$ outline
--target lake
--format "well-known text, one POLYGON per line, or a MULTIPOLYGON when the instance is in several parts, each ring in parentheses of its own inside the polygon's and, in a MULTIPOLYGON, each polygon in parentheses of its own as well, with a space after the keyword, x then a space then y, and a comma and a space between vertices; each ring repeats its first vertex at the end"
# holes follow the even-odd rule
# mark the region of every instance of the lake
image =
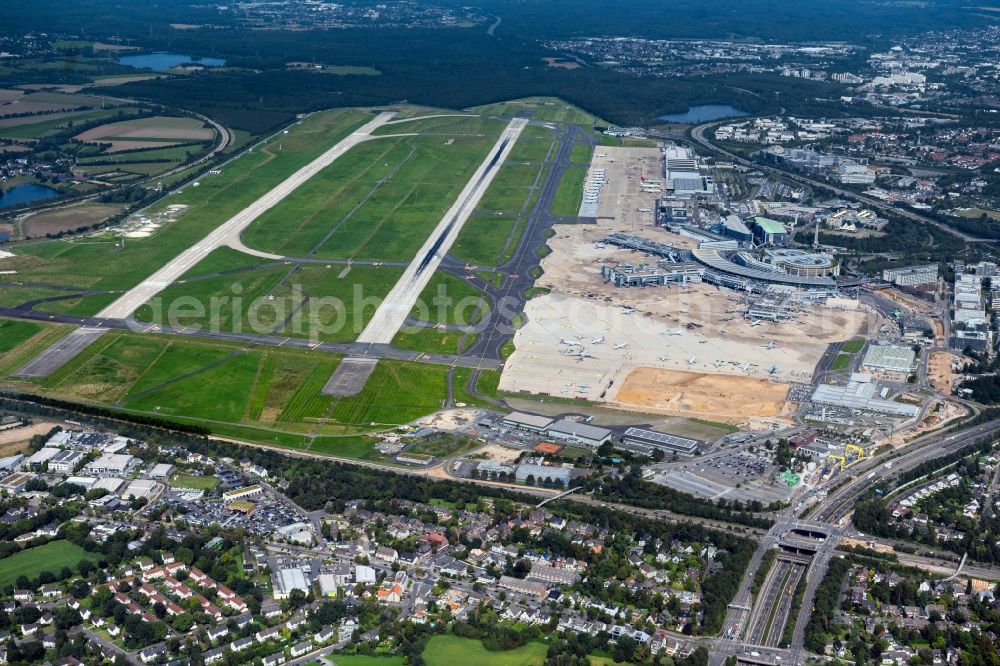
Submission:
POLYGON ((702 105, 689 108, 686 112, 679 114, 669 114, 657 117, 657 120, 672 123, 677 123, 696 124, 724 118, 749 116, 749 113, 736 108, 730 105, 702 105))
POLYGON ((41 185, 28 183, 16 186, 6 191, 0 198, 0 208, 19 206, 58 197, 60 194, 57 190, 41 185))
POLYGON ((157 71, 167 71, 176 66, 188 64, 194 64, 207 67, 215 67, 225 65, 225 59, 203 57, 205 58, 200 58, 187 55, 170 53, 153 53, 139 55, 123 56, 118 59, 119 64, 125 65, 141 69, 147 69, 157 71))

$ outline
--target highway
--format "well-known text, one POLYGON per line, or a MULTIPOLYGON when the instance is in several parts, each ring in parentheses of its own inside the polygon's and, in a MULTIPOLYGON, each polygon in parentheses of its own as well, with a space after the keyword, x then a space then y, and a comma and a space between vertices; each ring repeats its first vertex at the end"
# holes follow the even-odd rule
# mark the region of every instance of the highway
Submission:
POLYGON ((360 343, 389 344, 412 310, 415 303, 446 255, 507 157, 528 122, 526 118, 515 118, 510 121, 485 159, 472 176, 453 205, 448 210, 382 303, 357 339, 360 343))
POLYGON ((299 170, 211 232, 201 240, 180 254, 145 280, 98 313, 98 318, 111 319, 127 319, 137 309, 175 281, 216 249, 239 241, 241 232, 261 215, 279 203, 300 186, 359 143, 368 139, 373 131, 393 118, 394 112, 383 112, 299 170))

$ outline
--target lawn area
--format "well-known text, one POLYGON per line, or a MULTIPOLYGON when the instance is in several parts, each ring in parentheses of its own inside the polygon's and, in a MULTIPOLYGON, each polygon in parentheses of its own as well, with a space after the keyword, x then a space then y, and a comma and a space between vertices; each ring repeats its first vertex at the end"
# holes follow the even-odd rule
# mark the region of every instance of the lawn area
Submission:
MULTIPOLYGON (((244 241, 251 247, 290 256, 313 255, 323 258, 405 261, 411 260, 494 144, 502 125, 495 122, 485 126, 486 134, 429 135, 389 138, 361 143, 300 187, 287 198, 253 222, 244 234, 244 241)), ((466 120, 446 118, 401 124, 395 131, 411 132, 421 123, 466 120)))
POLYGON ((444 458, 457 455, 472 449, 481 444, 472 438, 446 433, 442 433, 441 435, 420 443, 410 448, 406 452, 432 456, 436 458, 444 458))
POLYGON ((564 171, 554 198, 551 205, 550 212, 554 215, 562 217, 574 217, 578 214, 583 194, 584 183, 587 171, 587 167, 579 166, 568 168, 564 171))
POLYGON ((44 327, 40 324, 30 322, 15 320, 0 320, 0 353, 6 353, 14 349, 35 335, 42 331, 44 327))
POLYGON ((544 97, 532 97, 497 103, 474 108, 479 112, 485 114, 505 116, 513 116, 526 110, 530 111, 532 119, 561 123, 577 124, 590 127, 594 124, 607 124, 588 113, 558 98, 544 97))
POLYGON ((547 649, 543 643, 530 643, 517 649, 503 652, 493 652, 486 650, 480 641, 449 635, 438 635, 430 639, 423 653, 427 666, 454 666, 458 664, 476 664, 476 666, 541 666, 545 661, 547 649))
POLYGON ((836 371, 844 370, 848 368, 852 359, 852 354, 839 353, 834 359, 831 365, 831 370, 836 371))
POLYGON ((358 655, 340 655, 334 654, 329 657, 337 666, 404 666, 405 662, 403 656, 380 656, 358 655))
POLYGON ((74 569, 83 558, 95 562, 99 557, 66 540, 56 540, 41 546, 24 550, 0 560, 0 587, 14 584, 19 576, 24 575, 33 580, 43 571, 57 572, 64 566, 74 569))
POLYGON ((841 349, 843 352, 851 354, 860 352, 866 341, 862 339, 853 339, 847 341, 842 344, 841 349))
POLYGON ((526 218, 512 215, 473 215, 464 226, 450 252, 462 260, 476 265, 497 266, 508 261, 516 249, 526 224, 526 218))
POLYGON ((590 145, 584 144, 576 144, 571 148, 570 161, 576 163, 589 165, 593 151, 593 149, 590 145))
POLYGON ((170 481, 170 487, 200 490, 210 490, 214 488, 218 485, 218 477, 177 474, 170 481))

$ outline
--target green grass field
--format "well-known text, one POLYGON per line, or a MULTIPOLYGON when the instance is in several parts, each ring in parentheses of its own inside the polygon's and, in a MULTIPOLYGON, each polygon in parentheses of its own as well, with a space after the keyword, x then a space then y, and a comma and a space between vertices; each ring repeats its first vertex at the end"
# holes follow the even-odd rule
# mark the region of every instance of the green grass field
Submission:
POLYGON ((214 488, 218 485, 218 478, 216 477, 179 474, 170 479, 170 487, 200 490, 210 490, 214 488))
POLYGON ((593 151, 591 146, 584 144, 576 144, 571 148, 570 160, 575 163, 589 165, 593 151))
POLYGON ((541 97, 530 97, 477 107, 473 109, 484 114, 504 116, 513 116, 526 110, 530 111, 532 119, 560 123, 578 124, 589 127, 595 124, 607 124, 588 113, 557 98, 541 97))
POLYGON ((64 566, 74 569, 79 562, 84 559, 94 561, 98 559, 96 554, 88 552, 76 545, 64 540, 56 540, 41 546, 24 550, 0 560, 0 587, 14 584, 19 576, 23 575, 33 580, 43 571, 48 571, 56 573, 64 566))
MULTIPOLYGON (((244 234, 244 241, 251 247, 288 256, 389 261, 410 261, 455 199, 498 137, 501 124, 493 123, 486 134, 436 134, 375 140, 360 144, 300 187, 287 198, 253 222, 244 234)), ((415 121, 400 126, 400 131, 413 131, 412 125, 428 121, 415 121)))
POLYGON ((842 343, 841 350, 845 353, 851 354, 860 352, 866 342, 862 339, 852 339, 842 343))
POLYGON ((0 354, 4 354, 14 349, 43 330, 43 326, 32 322, 13 320, 0 320, 0 354))
POLYGON ((330 658, 336 666, 404 666, 406 662, 402 656, 380 656, 358 655, 341 655, 333 654, 330 658))
POLYGON ((848 368, 852 359, 852 354, 840 353, 835 357, 831 366, 831 370, 836 371, 844 370, 848 368))
POLYGON ((541 666, 545 661, 547 649, 543 643, 530 643, 515 650, 500 652, 487 651, 480 641, 449 635, 437 635, 429 640, 423 654, 427 666, 453 666, 457 664, 475 664, 479 666, 541 666))
POLYGON ((584 183, 587 171, 587 167, 568 167, 563 173, 550 208, 551 214, 563 217, 574 217, 578 214, 583 195, 584 183))
MULTIPOLYGON (((256 149, 224 167, 221 174, 203 178, 198 188, 188 187, 180 193, 165 197, 152 211, 165 210, 168 205, 188 206, 177 219, 148 239, 130 241, 121 249, 110 234, 88 237, 72 241, 54 241, 18 248, 17 256, 6 260, 8 269, 17 270, 20 280, 97 289, 127 289, 136 285, 162 265, 199 240, 224 221, 271 189, 294 171, 309 162, 371 117, 367 112, 356 109, 341 109, 309 116, 282 136, 280 150, 271 145, 256 149)), ((93 314, 104 306, 100 299, 81 302, 71 310, 75 314, 93 314)))
POLYGON ((341 439, 349 435, 363 435, 379 428, 406 423, 441 408, 447 393, 447 366, 386 360, 380 360, 365 389, 357 396, 333 398, 319 392, 341 360, 338 354, 285 347, 246 347, 235 343, 187 337, 110 331, 49 377, 29 381, 13 379, 8 375, 64 334, 69 326, 49 326, 14 349, 15 363, 0 356, 0 385, 74 401, 106 405, 130 413, 157 416, 208 428, 217 434, 247 440, 300 448, 313 436, 318 437, 315 450, 368 459, 373 453, 368 438, 341 439))

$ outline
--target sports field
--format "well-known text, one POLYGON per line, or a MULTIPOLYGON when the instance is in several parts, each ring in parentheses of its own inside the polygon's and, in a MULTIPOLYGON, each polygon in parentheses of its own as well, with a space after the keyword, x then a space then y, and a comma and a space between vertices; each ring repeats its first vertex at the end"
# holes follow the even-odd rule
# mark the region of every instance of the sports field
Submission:
POLYGON ((41 546, 24 550, 0 560, 0 587, 14 585, 19 576, 23 575, 33 580, 43 571, 56 573, 64 566, 74 570, 79 562, 84 559, 94 561, 98 559, 97 555, 86 551, 82 548, 68 541, 62 540, 56 540, 41 546))

